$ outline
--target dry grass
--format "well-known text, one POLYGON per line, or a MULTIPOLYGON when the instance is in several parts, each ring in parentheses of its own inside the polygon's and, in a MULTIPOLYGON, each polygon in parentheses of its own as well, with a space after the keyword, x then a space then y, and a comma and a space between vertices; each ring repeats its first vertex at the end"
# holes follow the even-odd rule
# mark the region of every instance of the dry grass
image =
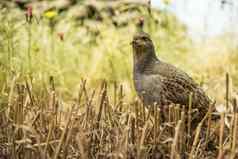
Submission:
MULTIPOLYGON (((91 158, 167 158, 174 159, 187 158, 191 159, 196 158, 216 158, 221 159, 225 157, 233 159, 237 158, 237 109, 230 113, 221 113, 220 126, 215 123, 211 118, 213 112, 208 112, 201 123, 191 123, 194 128, 194 124, 198 124, 196 130, 187 126, 186 122, 192 118, 189 117, 189 112, 177 105, 171 105, 168 112, 162 112, 156 105, 150 109, 145 108, 137 99, 131 103, 126 103, 123 99, 125 95, 123 91, 123 85, 119 89, 115 85, 113 94, 109 94, 106 81, 102 81, 100 89, 92 90, 88 89, 86 80, 82 80, 78 98, 75 102, 68 104, 62 102, 55 87, 54 80, 51 76, 49 84, 44 91, 34 93, 34 87, 28 79, 24 84, 19 84, 13 79, 11 86, 2 91, 8 94, 8 106, 3 108, 0 113, 0 158, 12 158, 16 159, 21 158, 27 159, 34 158, 80 158, 84 159, 91 158), (229 128, 225 124, 225 117, 232 116, 229 128), (108 97, 113 96, 113 99, 108 97)), ((236 108, 236 101, 233 106, 236 108)))

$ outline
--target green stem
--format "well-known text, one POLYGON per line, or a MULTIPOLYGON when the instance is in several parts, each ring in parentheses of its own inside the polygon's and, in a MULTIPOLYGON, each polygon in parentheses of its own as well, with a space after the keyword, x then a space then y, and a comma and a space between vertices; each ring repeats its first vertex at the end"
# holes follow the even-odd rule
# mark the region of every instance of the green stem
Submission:
POLYGON ((31 28, 31 24, 29 24, 28 29, 28 52, 27 50, 28 54, 28 65, 29 73, 31 73, 31 43, 32 37, 31 28))

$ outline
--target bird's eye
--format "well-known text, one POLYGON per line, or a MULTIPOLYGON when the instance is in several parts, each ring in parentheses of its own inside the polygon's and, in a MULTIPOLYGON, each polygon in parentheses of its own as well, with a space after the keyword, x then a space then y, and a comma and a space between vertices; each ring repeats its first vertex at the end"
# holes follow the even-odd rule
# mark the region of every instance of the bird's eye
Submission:
POLYGON ((143 36, 142 38, 145 42, 147 39, 147 37, 143 36))

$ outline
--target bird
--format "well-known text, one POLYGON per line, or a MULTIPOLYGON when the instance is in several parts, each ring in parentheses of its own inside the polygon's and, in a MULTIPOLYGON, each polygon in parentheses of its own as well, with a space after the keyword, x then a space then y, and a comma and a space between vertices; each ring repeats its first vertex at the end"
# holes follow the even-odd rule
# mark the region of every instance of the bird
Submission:
POLYGON ((136 32, 131 43, 133 52, 133 78, 134 86, 138 96, 142 101, 144 105, 151 106, 155 104, 161 106, 162 110, 166 109, 168 105, 173 104, 184 105, 187 109, 189 105, 189 97, 192 96, 192 108, 196 108, 199 113, 197 120, 201 121, 207 112, 211 102, 210 98, 206 95, 204 91, 187 73, 173 65, 163 61, 157 57, 154 45, 151 39, 149 34, 141 30, 136 32))

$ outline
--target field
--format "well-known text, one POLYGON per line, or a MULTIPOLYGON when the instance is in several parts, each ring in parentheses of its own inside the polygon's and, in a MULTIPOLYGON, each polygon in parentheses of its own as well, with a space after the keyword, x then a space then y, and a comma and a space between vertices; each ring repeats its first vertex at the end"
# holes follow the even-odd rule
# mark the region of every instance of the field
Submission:
POLYGON ((3 1, 0 5, 0 134, 0 159, 63 158, 119 158, 131 158, 142 159, 146 158, 167 159, 193 159, 197 158, 204 159, 233 159, 238 158, 237 137, 238 113, 236 104, 238 79, 238 58, 235 37, 228 33, 218 37, 206 39, 196 42, 187 35, 186 28, 176 17, 166 10, 153 9, 145 3, 125 1, 95 2, 80 1, 70 4, 59 5, 56 1, 38 1, 27 4, 30 6, 21 8, 20 1, 13 2, 3 1), (177 105, 170 105, 168 112, 164 115, 158 107, 145 107, 138 98, 134 89, 132 76, 133 58, 132 49, 130 43, 136 30, 136 24, 142 16, 145 24, 145 31, 149 33, 155 44, 158 57, 179 67, 193 77, 203 88, 209 96, 215 103, 215 110, 211 109, 200 123, 195 128, 191 122, 193 109, 177 105), (218 117, 214 121, 213 117, 218 117))

